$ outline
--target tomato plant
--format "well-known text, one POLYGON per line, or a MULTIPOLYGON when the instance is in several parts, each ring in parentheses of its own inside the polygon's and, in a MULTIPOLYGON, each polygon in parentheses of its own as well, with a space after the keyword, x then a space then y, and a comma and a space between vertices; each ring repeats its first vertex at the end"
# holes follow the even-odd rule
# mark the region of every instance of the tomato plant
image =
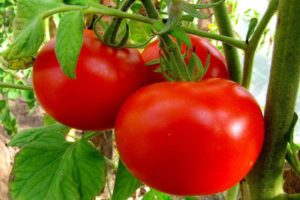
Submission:
POLYGON ((173 83, 165 82, 152 85, 140 89, 125 102, 117 118, 115 130, 116 143, 121 157, 128 169, 138 178, 150 186, 164 192, 179 195, 199 195, 217 193, 229 188, 240 181, 249 171, 258 157, 262 146, 264 135, 264 124, 261 109, 250 93, 240 85, 224 79, 211 79, 197 83, 177 82, 173 83))
POLYGON ((53 39, 46 44, 39 53, 33 67, 33 84, 36 96, 45 111, 58 121, 66 125, 76 128, 86 130, 100 130, 112 128, 114 124, 116 114, 125 99, 138 88, 146 83, 146 69, 138 51, 134 49, 115 49, 105 45, 100 42, 92 31, 85 31, 83 43, 76 69, 76 78, 72 79, 66 76, 61 69, 55 54, 55 39, 53 39))
MULTIPOLYGON (((289 194, 283 185, 290 179, 282 175, 288 163, 291 170, 300 175, 299 147, 293 139, 297 116, 295 109, 300 77, 300 5, 298 0, 270 0, 265 2, 267 6, 265 12, 258 15, 236 13, 243 25, 229 17, 238 9, 236 1, 212 0, 208 1, 162 0, 122 0, 110 5, 103 5, 97 0, 50 0, 44 1, 36 0, 0 1, 0 41, 5 41, 0 46, 1 55, 0 92, 0 120, 6 131, 13 130, 19 120, 10 116, 11 94, 19 94, 24 89, 31 98, 34 90, 42 106, 58 121, 67 125, 63 125, 48 117, 43 126, 22 131, 11 138, 9 145, 19 149, 15 157, 9 185, 11 199, 35 200, 44 199, 66 200, 93 199, 101 193, 100 199, 125 200, 129 198, 142 199, 174 199, 163 192, 182 195, 207 194, 228 190, 219 194, 227 200, 300 200, 300 194, 289 194), (274 38, 269 39, 274 43, 271 62, 258 65, 254 60, 258 48, 274 15, 278 17, 274 38), (260 107, 246 89, 261 84, 268 87, 267 96, 254 93, 258 100, 266 99, 266 104, 260 107), (146 68, 142 57, 138 52, 142 46, 147 46, 143 54, 145 60, 162 60, 162 72, 168 83, 157 72, 158 65, 146 68), (269 82, 252 78, 254 65, 267 70, 270 66, 269 82), (206 39, 222 42, 222 50, 226 59, 208 43, 206 39), (23 71, 33 65, 33 70, 29 69, 24 81, 16 80, 23 71), (205 79, 201 81, 202 66, 210 63, 205 79), (122 160, 111 156, 115 147, 114 138, 122 160), (95 131, 75 132, 66 126, 87 130, 101 130, 95 131), (149 73, 153 82, 165 81, 139 88, 147 84, 149 73), (149 38, 158 37, 160 42, 149 44, 149 38), (115 138, 113 130, 103 131, 114 126, 116 121, 115 138), (43 41, 49 41, 50 37, 55 37, 42 48, 43 41), (13 17, 15 26, 7 27, 13 17), (187 51, 185 45, 179 46, 176 40, 190 47, 187 51), (82 31, 88 28, 93 30, 97 37, 90 31, 82 31), (31 83, 31 71, 33 71, 33 87, 31 83), (142 183, 152 187, 149 191, 142 183), (113 191, 109 188, 114 180, 113 191), (206 22, 213 23, 204 27, 206 22), (244 31, 248 22, 248 31, 244 31)), ((173 197, 177 199, 197 199, 202 197, 173 197)), ((7 147, 0 139, 0 146, 7 147)))
MULTIPOLYGON (((218 49, 211 44, 208 40, 200 37, 199 36, 189 35, 193 48, 188 50, 187 49, 186 45, 182 45, 181 51, 183 55, 187 50, 187 56, 185 60, 187 64, 191 55, 191 51, 195 51, 196 54, 200 59, 204 67, 208 58, 208 53, 210 56, 208 70, 202 79, 215 78, 229 78, 229 76, 225 58, 218 49)), ((155 41, 146 46, 142 53, 142 58, 146 63, 153 60, 159 59, 161 55, 161 51, 159 45, 159 40, 155 40, 155 41)), ((149 66, 149 78, 151 82, 156 82, 165 81, 165 79, 161 73, 155 72, 159 68, 159 64, 155 65, 149 66)))

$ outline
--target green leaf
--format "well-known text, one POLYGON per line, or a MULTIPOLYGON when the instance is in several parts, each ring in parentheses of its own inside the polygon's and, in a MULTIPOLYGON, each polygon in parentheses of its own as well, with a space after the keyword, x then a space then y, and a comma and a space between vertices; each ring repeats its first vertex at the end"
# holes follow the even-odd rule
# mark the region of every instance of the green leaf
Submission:
POLYGON ((187 65, 189 75, 191 76, 189 77, 194 77, 195 75, 195 71, 197 55, 194 53, 192 53, 192 54, 187 65))
POLYGON ((62 133, 54 134, 50 132, 44 134, 36 140, 25 146, 17 155, 15 159, 15 163, 12 174, 13 179, 10 185, 11 197, 16 200, 90 200, 96 196, 101 190, 104 184, 105 175, 104 168, 104 159, 92 145, 87 140, 78 140, 77 142, 71 143, 64 140, 64 136, 62 133))
POLYGON ((206 19, 210 17, 211 16, 204 13, 201 13, 200 11, 195 8, 194 7, 192 4, 187 3, 183 1, 180 3, 180 7, 183 11, 192 16, 199 19, 206 19))
POLYGON ((140 12, 140 11, 143 7, 142 3, 140 2, 136 2, 129 8, 134 12, 132 13, 136 13, 140 12))
POLYGON ((76 67, 78 59, 82 45, 83 39, 83 24, 84 26, 83 17, 83 12, 73 11, 75 12, 69 12, 63 15, 60 22, 57 34, 55 50, 57 58, 59 62, 62 69, 67 76, 71 78, 76 78, 76 67))
POLYGON ((165 24, 161 21, 157 20, 157 21, 153 23, 152 28, 154 31, 159 32, 165 27, 165 24))
POLYGON ((247 43, 253 34, 258 23, 258 22, 257 18, 252 18, 250 21, 248 28, 248 31, 246 37, 246 41, 247 43))
POLYGON ((290 128, 288 132, 289 138, 289 144, 294 152, 298 151, 299 149, 300 151, 300 147, 296 144, 295 144, 294 140, 295 128, 298 121, 298 116, 296 112, 295 112, 293 116, 293 118, 290 128))
POLYGON ((63 5, 62 1, 60 0, 42 0, 44 1, 36 0, 18 0, 17 4, 17 8, 16 13, 17 11, 16 17, 14 20, 14 33, 15 35, 22 34, 25 29, 37 20, 42 20, 41 18, 44 13, 51 9, 57 8, 63 5))
POLYGON ((194 21, 194 17, 189 15, 183 15, 181 19, 183 21, 193 22, 194 21))
POLYGON ((37 140, 45 135, 50 136, 51 134, 56 135, 62 134, 62 138, 68 132, 70 128, 67 127, 58 123, 56 123, 51 125, 43 127, 25 130, 25 131, 19 133, 12 138, 9 144, 10 146, 17 147, 23 147, 27 145, 29 145, 33 142, 37 140))
POLYGON ((185 31, 182 30, 180 26, 177 26, 171 30, 170 34, 175 37, 178 41, 183 42, 185 44, 186 44, 187 47, 190 48, 192 47, 192 44, 190 39, 188 35, 185 31))
POLYGON ((0 113, 1 115, 1 110, 5 108, 6 106, 7 105, 5 100, 0 100, 0 113))
POLYGON ((35 54, 38 50, 44 39, 44 23, 42 19, 38 18, 37 18, 30 23, 27 28, 22 31, 22 33, 17 35, 15 39, 13 44, 3 53, 3 57, 7 60, 15 60, 19 58, 28 58, 28 59, 35 54))
POLYGON ((204 68, 202 62, 198 56, 194 53, 193 52, 192 56, 195 60, 195 65, 197 69, 196 71, 198 72, 196 74, 194 80, 197 81, 203 78, 203 77, 206 73, 210 64, 210 54, 209 52, 206 58, 206 62, 204 68))
POLYGON ((150 66, 160 64, 160 60, 162 59, 158 58, 160 59, 155 59, 145 63, 146 66, 150 66))
POLYGON ((155 200, 153 199, 158 200, 172 200, 172 198, 168 195, 161 192, 157 191, 153 189, 150 190, 150 191, 145 194, 142 200, 155 200))
MULTIPOLYGON (((44 28, 43 14, 49 10, 59 7, 63 5, 61 0, 46 0, 42 1, 38 0, 19 0, 17 3, 16 17, 14 21, 14 35, 15 37, 14 42, 3 54, 4 58, 9 61, 21 59, 30 60, 32 56, 34 56, 38 50, 43 41, 44 37, 45 27, 44 28)), ((17 69, 26 68, 28 65, 26 61, 22 66, 16 66, 17 69)))
POLYGON ((129 25, 130 35, 130 42, 133 43, 143 43, 149 39, 152 32, 151 25, 147 24, 134 20, 130 20, 128 24, 129 25), (144 28, 141 28, 142 27, 144 28))
POLYGON ((8 101, 4 100, 1 100, 0 103, 0 121, 3 127, 7 132, 10 136, 11 135, 17 132, 17 126, 16 119, 12 112, 10 110, 9 106, 8 101))
POLYGON ((112 200, 126 200, 131 196, 134 191, 139 188, 142 184, 141 182, 131 175, 125 167, 121 160, 120 160, 118 165, 118 169, 117 171, 115 184, 113 193, 112 200))

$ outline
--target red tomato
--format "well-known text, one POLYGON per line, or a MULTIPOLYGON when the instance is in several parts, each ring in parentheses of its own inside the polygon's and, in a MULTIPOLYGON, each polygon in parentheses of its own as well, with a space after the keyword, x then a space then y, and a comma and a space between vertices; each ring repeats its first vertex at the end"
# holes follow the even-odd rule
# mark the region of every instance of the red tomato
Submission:
POLYGON ((137 89, 145 84, 147 69, 138 51, 133 49, 115 49, 102 44, 96 37, 92 31, 84 31, 83 45, 79 57, 76 70, 76 79, 71 79, 66 76, 61 69, 55 55, 55 39, 50 40, 40 51, 34 64, 33 73, 33 84, 36 96, 38 100, 47 113, 60 122, 71 127, 84 130, 102 130, 112 128, 114 124, 117 113, 122 104, 126 99, 130 95, 137 89))
POLYGON ((149 186, 164 192, 177 195, 200 195, 216 193, 226 190, 240 181, 249 172, 259 155, 263 143, 264 133, 264 123, 262 113, 258 104, 248 91, 241 86, 229 80, 215 78, 199 82, 165 82, 149 85, 137 91, 124 103, 117 117, 115 129, 115 137, 118 151, 122 160, 132 174, 149 186))
MULTIPOLYGON (((205 66, 207 57, 209 51, 210 55, 210 64, 208 70, 203 79, 214 78, 223 78, 228 79, 229 75, 227 67, 225 58, 217 48, 210 44, 208 40, 202 38, 194 35, 189 35, 196 54, 200 59, 204 67, 205 66)), ((157 40, 147 45, 142 53, 143 61, 148 62, 160 58, 160 54, 159 41, 157 40)), ((149 78, 151 82, 160 82, 165 80, 161 73, 154 72, 160 65, 154 65, 149 67, 148 74, 149 72, 149 78)), ((182 52, 185 52, 187 46, 183 45, 182 48, 182 52)), ((187 64, 191 54, 187 56, 186 62, 187 64)))

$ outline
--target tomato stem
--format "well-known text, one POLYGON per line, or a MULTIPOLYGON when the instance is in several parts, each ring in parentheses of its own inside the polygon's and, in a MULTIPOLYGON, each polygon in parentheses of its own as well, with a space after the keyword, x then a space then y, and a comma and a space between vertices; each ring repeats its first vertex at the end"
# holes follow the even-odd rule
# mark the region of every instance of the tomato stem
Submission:
POLYGON ((112 168, 112 169, 117 170, 117 167, 115 163, 110 159, 105 156, 103 156, 105 161, 105 164, 112 168))
POLYGON ((289 147, 287 150, 286 159, 294 171, 299 177, 300 175, 300 162, 298 156, 298 152, 296 152, 292 151, 289 147))
POLYGON ((151 0, 141 0, 142 3, 144 7, 148 17, 150 17, 152 19, 159 19, 159 14, 155 6, 151 0))
POLYGON ((212 39, 224 42, 225 43, 234 47, 236 47, 240 49, 246 49, 247 47, 247 45, 245 41, 242 41, 229 36, 222 35, 211 33, 208 32, 195 29, 188 28, 186 27, 182 27, 182 29, 188 33, 189 33, 203 37, 212 39))
MULTIPOLYGON (((226 59, 228 66, 229 74, 232 80, 236 82, 241 83, 242 79, 241 78, 242 73, 241 72, 241 65, 238 52, 236 48, 223 42, 223 46, 226 59)), ((231 24, 231 20, 229 16, 225 2, 222 2, 213 8, 214 14, 218 27, 219 30, 222 35, 233 37, 233 33, 231 24)), ((211 2, 217 2, 220 0, 211 0, 211 2)))
MULTIPOLYGON (((111 24, 106 31, 104 35, 104 41, 106 44, 114 46, 118 31, 121 25, 123 18, 117 17, 115 17, 112 22, 111 24)), ((126 0, 122 2, 119 9, 117 10, 123 11, 127 11, 135 1, 136 0, 126 0)), ((115 45, 118 46, 118 44, 115 45)))
POLYGON ((0 88, 7 88, 14 89, 29 90, 33 90, 33 87, 29 85, 23 85, 17 84, 7 83, 0 81, 0 88))
MULTIPOLYGON (((158 13, 155 7, 156 6, 147 6, 153 2, 151 2, 146 0, 142 0, 143 3, 146 9, 147 14, 149 17, 142 16, 142 15, 123 12, 118 10, 101 5, 97 6, 89 7, 69 5, 62 6, 58 8, 48 10, 47 12, 43 13, 42 18, 46 18, 53 15, 54 14, 64 12, 79 10, 84 10, 85 13, 96 13, 104 15, 113 16, 130 19, 142 22, 149 24, 154 24, 157 20, 159 17, 158 13)), ((247 46, 245 42, 234 38, 229 36, 220 35, 206 32, 205 31, 197 30, 185 27, 181 27, 187 32, 196 35, 216 40, 221 41, 235 47, 242 49, 246 49, 247 46)))
POLYGON ((242 85, 247 88, 251 87, 250 86, 252 75, 255 52, 257 48, 262 35, 263 35, 263 32, 271 19, 277 10, 279 0, 272 0, 269 5, 266 11, 258 25, 252 37, 249 41, 247 48, 245 50, 244 66, 243 77, 242 85))
POLYGON ((80 10, 83 10, 84 13, 96 13, 104 15, 113 16, 131 19, 150 24, 153 24, 156 20, 137 14, 132 14, 120 11, 113 8, 110 8, 99 4, 98 6, 85 6, 65 5, 58 8, 51 9, 46 12, 45 11, 41 17, 44 19, 55 14, 64 12, 80 10))
MULTIPOLYGON (((179 48, 178 45, 169 38, 168 34, 161 34, 160 37, 162 43, 161 48, 162 46, 164 53, 169 56, 167 56, 167 59, 174 59, 172 60, 176 62, 176 70, 177 74, 180 79, 180 80, 185 81, 191 80, 188 73, 186 64, 179 48)), ((146 12, 146 13, 150 15, 148 16, 154 19, 159 19, 159 15, 152 1, 153 0, 143 0, 142 2, 145 8, 146 12)))
MULTIPOLYGON (((300 5, 298 0, 291 0, 287 1, 279 1, 278 11, 279 12, 274 43, 274 47, 268 91, 264 117, 265 117, 265 138, 263 148, 259 158, 251 172, 247 177, 248 182, 252 199, 257 199, 261 200, 270 199, 299 199, 300 194, 294 195, 286 195, 283 190, 283 171, 290 134, 290 128, 293 122, 295 107, 299 85, 300 77, 300 31, 299 27, 300 21, 300 5)), ((269 3, 274 4, 274 0, 269 3)))

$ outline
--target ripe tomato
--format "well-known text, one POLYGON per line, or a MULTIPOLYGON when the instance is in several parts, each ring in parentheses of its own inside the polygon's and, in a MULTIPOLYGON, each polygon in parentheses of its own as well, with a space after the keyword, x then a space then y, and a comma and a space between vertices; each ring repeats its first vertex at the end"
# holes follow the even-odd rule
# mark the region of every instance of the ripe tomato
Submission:
POLYGON ((123 104, 116 121, 115 132, 116 143, 121 158, 131 173, 146 184, 158 190, 175 195, 200 195, 216 193, 226 190, 240 181, 249 172, 259 155, 262 146, 264 135, 264 123, 262 113, 258 104, 248 91, 241 86, 229 80, 213 78, 199 82, 165 82, 149 85, 137 91, 123 104))
POLYGON ((55 39, 50 40, 40 51, 34 64, 33 73, 33 84, 36 96, 41 105, 47 113, 60 122, 71 127, 84 130, 101 130, 113 127, 117 113, 122 104, 130 94, 146 83, 147 69, 138 51, 133 49, 115 49, 102 44, 96 37, 92 31, 85 31, 82 48, 79 57, 76 70, 76 79, 71 79, 66 76, 61 69, 55 55, 55 39))
MULTIPOLYGON (((189 35, 196 54, 200 59, 204 67, 207 59, 208 51, 210 55, 210 64, 208 70, 203 79, 214 78, 223 78, 228 79, 229 75, 227 67, 225 58, 217 48, 210 44, 208 40, 202 38, 194 35, 189 35)), ((159 41, 157 40, 147 45, 142 53, 142 57, 145 62, 148 62, 160 58, 160 54, 159 41)), ((160 65, 154 65, 148 67, 149 78, 151 82, 160 82, 165 80, 161 73, 154 72, 160 65)), ((186 49, 186 45, 182 45, 182 53, 184 53, 186 49)), ((191 52, 187 55, 186 63, 188 63, 191 52)))

